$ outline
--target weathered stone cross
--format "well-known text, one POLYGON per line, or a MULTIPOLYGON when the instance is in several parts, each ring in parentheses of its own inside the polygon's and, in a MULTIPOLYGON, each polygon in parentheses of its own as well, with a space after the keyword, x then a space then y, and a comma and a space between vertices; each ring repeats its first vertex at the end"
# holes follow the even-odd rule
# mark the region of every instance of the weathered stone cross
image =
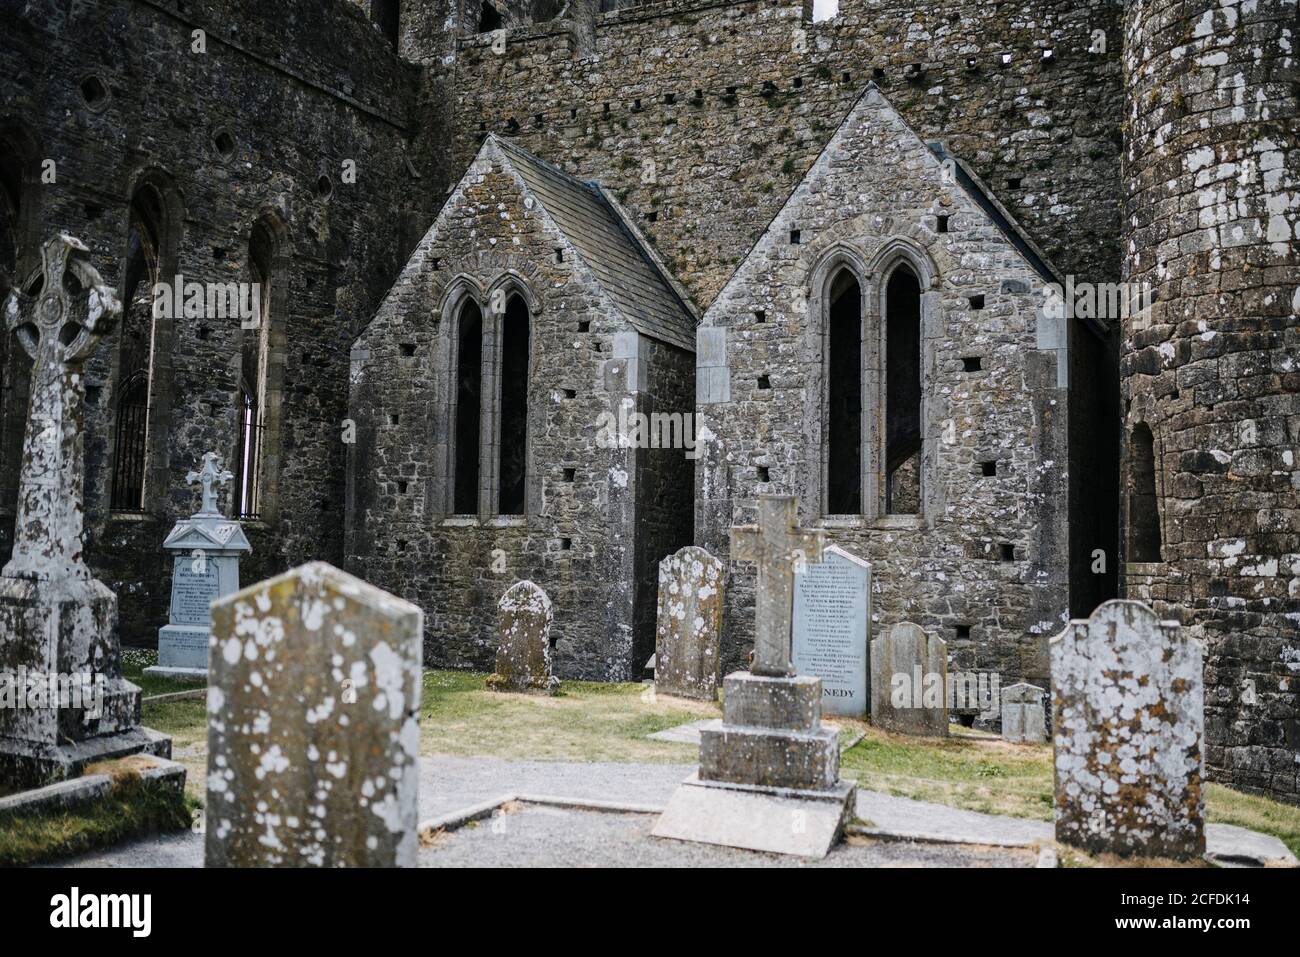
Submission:
POLYGON ((33 361, 12 556, 3 571, 3 577, 42 580, 64 577, 91 578, 82 555, 84 476, 83 408, 85 385, 80 366, 114 325, 122 310, 119 302, 89 262, 89 249, 77 239, 62 233, 42 246, 42 276, 30 294, 15 288, 4 303, 5 329, 13 332, 33 361))
POLYGON ((796 526, 796 500, 794 496, 763 495, 759 497, 758 526, 733 527, 730 534, 731 556, 735 560, 756 562, 758 566, 756 590, 755 637, 754 658, 751 674, 773 677, 786 677, 795 674, 791 658, 791 631, 795 566, 804 562, 820 563, 826 534, 820 529, 803 529, 796 526))
POLYGON ((200 511, 193 517, 221 517, 217 501, 217 491, 213 484, 228 484, 233 478, 233 474, 218 465, 218 455, 214 452, 206 452, 202 458, 202 468, 197 471, 190 471, 186 477, 187 484, 202 483, 202 501, 200 511))

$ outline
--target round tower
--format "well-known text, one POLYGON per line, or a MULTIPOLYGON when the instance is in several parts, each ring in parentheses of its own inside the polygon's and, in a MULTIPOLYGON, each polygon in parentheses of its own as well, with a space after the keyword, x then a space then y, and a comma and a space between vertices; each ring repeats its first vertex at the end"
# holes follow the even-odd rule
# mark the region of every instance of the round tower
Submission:
POLYGON ((1124 421, 1122 474, 1123 588, 1126 595, 1151 602, 1164 617, 1177 619, 1205 641, 1206 760, 1212 778, 1239 788, 1300 802, 1300 370, 1300 128, 1297 0, 1128 0, 1125 19, 1124 266, 1130 294, 1154 289, 1155 302, 1124 317, 1121 370, 1124 421))

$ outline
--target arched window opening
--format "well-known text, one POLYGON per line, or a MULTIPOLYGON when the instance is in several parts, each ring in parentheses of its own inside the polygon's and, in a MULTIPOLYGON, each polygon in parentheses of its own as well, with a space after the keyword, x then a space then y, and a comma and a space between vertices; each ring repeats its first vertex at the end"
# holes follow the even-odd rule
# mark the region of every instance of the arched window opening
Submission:
POLYGON ((242 518, 255 518, 259 515, 258 488, 256 481, 256 464, 259 460, 263 430, 255 393, 246 381, 241 381, 237 402, 238 426, 238 444, 236 484, 238 499, 238 515, 242 518))
POLYGON ((862 335, 861 292, 859 283, 851 271, 844 269, 836 275, 830 287, 827 343, 827 386, 828 408, 827 511, 832 514, 858 514, 862 512, 862 335))
POLYGON ((372 21, 381 34, 396 50, 399 40, 400 12, 400 0, 373 0, 371 10, 372 21))
POLYGON ((493 4, 485 0, 482 4, 478 32, 481 34, 495 31, 501 29, 504 24, 502 16, 493 4))
POLYGON ((145 472, 149 377, 146 371, 137 371, 123 384, 116 406, 115 452, 111 494, 114 509, 120 511, 140 511, 143 506, 143 481, 145 472))
POLYGON ((516 294, 509 299, 504 316, 502 334, 500 433, 499 489, 498 512, 503 515, 522 515, 525 511, 525 498, 527 450, 527 396, 529 372, 530 320, 527 305, 522 297, 516 294))
POLYGON ((1129 543, 1128 561, 1138 563, 1157 563, 1161 561, 1161 537, 1156 486, 1156 469, 1153 434, 1147 423, 1138 423, 1133 430, 1130 445, 1130 477, 1128 493, 1129 543))
POLYGON ((921 291, 916 274, 906 265, 900 265, 892 273, 886 287, 885 318, 886 330, 885 487, 885 512, 889 514, 918 514, 921 510, 921 352, 920 319, 921 291))
POLYGON ((270 224, 263 220, 255 224, 250 238, 248 264, 249 276, 256 289, 255 304, 257 316, 245 324, 241 359, 243 376, 238 404, 239 428, 237 439, 237 453, 239 484, 239 518, 256 519, 262 515, 265 484, 264 468, 267 424, 266 418, 271 346, 273 284, 277 279, 275 267, 278 252, 277 239, 270 224))
POLYGON ((460 515, 478 514, 479 504, 481 383, 482 379, 482 313, 476 302, 468 298, 461 308, 458 325, 456 364, 456 388, 454 512, 460 515))
POLYGON ((114 436, 113 479, 109 506, 116 512, 140 512, 144 510, 147 472, 149 463, 150 400, 153 390, 155 347, 154 289, 161 279, 159 250, 167 216, 165 200, 155 185, 145 184, 138 188, 130 205, 123 293, 123 314, 119 344, 119 374, 121 383, 114 436))

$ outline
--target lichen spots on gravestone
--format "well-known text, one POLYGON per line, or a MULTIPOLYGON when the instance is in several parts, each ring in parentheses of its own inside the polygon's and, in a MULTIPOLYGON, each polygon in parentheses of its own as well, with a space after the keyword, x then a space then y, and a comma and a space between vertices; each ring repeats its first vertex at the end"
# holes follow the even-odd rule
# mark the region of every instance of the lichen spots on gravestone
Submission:
POLYGON ((720 681, 721 587, 723 564, 701 547, 688 546, 659 562, 659 594, 656 637, 655 668, 656 693, 714 701, 720 681))
POLYGON ((1139 603, 1114 601, 1103 604, 1088 621, 1074 621, 1051 642, 1056 770, 1056 828, 1058 840, 1091 850, 1188 858, 1204 851, 1201 745, 1203 714, 1200 642, 1179 632, 1176 623, 1159 621, 1154 612, 1139 603))
POLYGON ((552 604, 545 591, 532 582, 524 580, 517 583, 507 590, 498 603, 498 626, 499 642, 494 671, 487 679, 487 689, 496 691, 553 694, 558 691, 559 681, 552 673, 550 634, 553 618, 552 604))
POLYGON ((208 831, 207 854, 211 866, 389 866, 414 864, 418 777, 418 730, 413 733, 419 705, 422 616, 419 609, 320 563, 259 584, 213 605, 213 629, 219 651, 233 641, 236 654, 213 654, 209 736, 209 818, 221 823, 208 831))

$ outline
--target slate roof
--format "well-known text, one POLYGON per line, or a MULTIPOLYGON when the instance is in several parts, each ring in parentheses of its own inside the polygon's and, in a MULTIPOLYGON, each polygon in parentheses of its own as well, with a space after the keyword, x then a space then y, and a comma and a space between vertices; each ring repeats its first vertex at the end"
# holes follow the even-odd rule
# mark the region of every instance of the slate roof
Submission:
POLYGON ((507 140, 493 135, 492 140, 604 287, 629 323, 645 336, 695 352, 696 321, 660 269, 595 183, 583 183, 507 140))

